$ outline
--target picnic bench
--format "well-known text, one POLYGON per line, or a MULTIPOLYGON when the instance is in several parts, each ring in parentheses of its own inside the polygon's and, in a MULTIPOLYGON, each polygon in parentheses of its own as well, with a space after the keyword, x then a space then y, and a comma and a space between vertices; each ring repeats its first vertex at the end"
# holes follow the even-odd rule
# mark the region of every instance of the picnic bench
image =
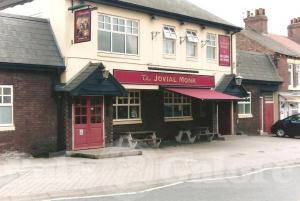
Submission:
POLYGON ((159 148, 160 145, 162 141, 162 138, 158 138, 156 134, 156 131, 130 131, 128 132, 124 132, 120 133, 122 134, 119 139, 119 146, 122 146, 123 144, 124 139, 128 140, 129 146, 132 148, 136 148, 137 146, 137 145, 141 143, 146 144, 155 148, 159 148))
POLYGON ((182 138, 186 135, 188 142, 192 144, 193 143, 201 138, 201 136, 205 136, 208 142, 211 142, 213 140, 215 133, 211 132, 210 132, 208 127, 196 127, 186 130, 180 130, 177 136, 175 136, 176 142, 181 143, 182 143, 182 138))

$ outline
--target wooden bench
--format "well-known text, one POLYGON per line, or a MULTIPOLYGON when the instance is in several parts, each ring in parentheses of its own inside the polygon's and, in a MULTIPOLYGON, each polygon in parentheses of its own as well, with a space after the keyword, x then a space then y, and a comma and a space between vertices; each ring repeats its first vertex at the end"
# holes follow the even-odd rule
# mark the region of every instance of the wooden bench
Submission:
POLYGON ((128 132, 123 132, 119 139, 119 146, 122 146, 124 139, 128 140, 130 148, 136 148, 138 144, 143 143, 154 147, 155 148, 159 148, 160 144, 161 144, 162 138, 158 138, 156 135, 156 131, 132 131, 128 132))
POLYGON ((209 142, 213 139, 215 134, 210 132, 208 127, 196 127, 186 130, 180 130, 177 136, 175 136, 176 142, 181 143, 182 143, 182 139, 184 135, 186 135, 189 143, 193 144, 195 141, 200 139, 202 137, 200 136, 205 136, 209 142))

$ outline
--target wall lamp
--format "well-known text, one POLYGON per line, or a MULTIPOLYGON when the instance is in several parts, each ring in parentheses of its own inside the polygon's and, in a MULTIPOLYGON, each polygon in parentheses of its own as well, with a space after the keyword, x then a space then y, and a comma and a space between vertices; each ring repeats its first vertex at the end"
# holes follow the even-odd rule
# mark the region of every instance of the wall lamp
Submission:
POLYGON ((236 76, 235 77, 235 81, 237 86, 241 86, 242 85, 243 77, 240 75, 236 76))
POLYGON ((99 68, 100 68, 102 75, 102 79, 106 80, 107 79, 109 78, 110 72, 107 70, 106 69, 104 66, 105 65, 100 64, 99 68))

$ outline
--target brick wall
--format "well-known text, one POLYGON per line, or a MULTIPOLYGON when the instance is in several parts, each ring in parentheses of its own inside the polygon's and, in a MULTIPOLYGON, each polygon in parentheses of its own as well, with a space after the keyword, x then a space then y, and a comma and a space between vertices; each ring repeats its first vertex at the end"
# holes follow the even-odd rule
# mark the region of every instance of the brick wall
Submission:
POLYGON ((57 108, 55 100, 53 96, 53 75, 51 73, 16 71, 0 70, 0 85, 13 85, 14 94, 14 117, 15 131, 0 132, 0 152, 16 150, 33 153, 38 153, 56 150, 57 140, 57 108))
POLYGON ((284 55, 280 55, 280 56, 277 60, 277 66, 278 72, 283 81, 282 85, 281 85, 279 90, 282 91, 288 91, 289 81, 288 63, 287 60, 288 58, 284 55))
POLYGON ((254 85, 244 84, 243 85, 248 92, 251 92, 251 96, 252 100, 251 108, 253 117, 251 118, 240 118, 238 119, 237 132, 240 132, 248 134, 258 134, 258 130, 262 129, 261 128, 261 104, 260 99, 261 93, 258 86, 254 85))

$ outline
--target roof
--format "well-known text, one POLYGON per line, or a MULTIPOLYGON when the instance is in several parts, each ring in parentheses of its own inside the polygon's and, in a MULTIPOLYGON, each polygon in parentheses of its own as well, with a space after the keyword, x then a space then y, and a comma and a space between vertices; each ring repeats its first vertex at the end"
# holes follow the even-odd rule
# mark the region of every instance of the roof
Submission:
POLYGON ((300 57, 300 52, 294 50, 284 44, 281 43, 271 37, 268 36, 268 34, 261 34, 253 30, 249 29, 245 29, 241 31, 242 34, 251 39, 257 42, 263 46, 267 48, 272 51, 282 54, 295 57, 300 57))
POLYGON ((214 26, 230 30, 236 30, 240 32, 241 28, 236 26, 213 14, 203 9, 192 3, 187 0, 89 0, 90 2, 106 4, 108 5, 134 10, 144 12, 151 14, 173 18, 184 21, 198 23, 204 25, 214 26))
POLYGON ((226 94, 242 98, 248 96, 248 94, 244 87, 241 85, 242 86, 238 86, 236 85, 235 76, 237 75, 231 74, 225 74, 219 82, 216 87, 215 90, 226 94))
POLYGON ((298 52, 300 52, 300 44, 299 44, 294 41, 290 39, 286 36, 279 35, 273 34, 268 34, 267 36, 276 41, 282 44, 283 45, 287 46, 288 48, 298 52))
POLYGON ((234 74, 225 74, 221 80, 220 80, 215 89, 218 91, 223 92, 224 92, 235 76, 234 74))
POLYGON ((6 8, 16 6, 14 5, 23 4, 31 1, 33 0, 0 0, 0 10, 2 10, 6 8))
POLYGON ((102 70, 105 68, 102 63, 88 63, 82 70, 73 77, 70 81, 63 85, 57 85, 55 89, 58 92, 69 92, 72 96, 87 95, 104 95, 121 96, 127 93, 125 88, 110 74, 107 79, 103 78, 102 70))
POLYGON ((238 50, 237 53, 237 70, 240 75, 246 80, 266 81, 273 82, 282 82, 282 80, 279 76, 276 70, 276 68, 274 64, 269 56, 265 54, 255 52, 251 52, 238 50))
POLYGON ((52 31, 49 21, 44 19, 8 14, 0 13, 0 63, 5 64, 22 64, 33 65, 46 68, 52 67, 64 69, 64 63, 57 46, 52 31))

